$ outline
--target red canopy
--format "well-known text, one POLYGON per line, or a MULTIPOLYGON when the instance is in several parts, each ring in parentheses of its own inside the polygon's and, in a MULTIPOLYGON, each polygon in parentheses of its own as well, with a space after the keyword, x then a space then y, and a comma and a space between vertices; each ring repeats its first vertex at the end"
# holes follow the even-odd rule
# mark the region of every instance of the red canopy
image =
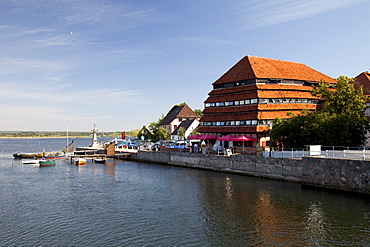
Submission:
POLYGON ((199 138, 203 136, 201 135, 198 134, 191 136, 186 139, 201 139, 199 138))
POLYGON ((237 137, 232 135, 231 135, 228 135, 221 137, 216 140, 225 141, 232 141, 237 137))
POLYGON ((243 135, 241 136, 236 137, 231 141, 244 141, 242 142, 247 141, 257 141, 259 140, 253 137, 243 135))
POLYGON ((209 135, 204 135, 202 136, 201 136, 197 139, 204 140, 211 140, 219 138, 217 136, 209 135))

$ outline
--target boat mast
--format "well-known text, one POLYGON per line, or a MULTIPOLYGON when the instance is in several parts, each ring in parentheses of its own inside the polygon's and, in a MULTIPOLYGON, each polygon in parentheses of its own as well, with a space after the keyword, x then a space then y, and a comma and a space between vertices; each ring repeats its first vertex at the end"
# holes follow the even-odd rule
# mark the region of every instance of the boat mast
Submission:
POLYGON ((66 139, 67 143, 66 147, 68 147, 69 143, 68 142, 68 123, 67 126, 67 141, 66 139))

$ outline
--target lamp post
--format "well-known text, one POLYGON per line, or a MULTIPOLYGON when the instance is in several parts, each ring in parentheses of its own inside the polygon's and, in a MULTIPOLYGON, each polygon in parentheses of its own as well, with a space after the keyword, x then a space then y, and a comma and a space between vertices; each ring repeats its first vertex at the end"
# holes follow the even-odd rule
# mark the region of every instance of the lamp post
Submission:
POLYGON ((272 147, 272 141, 271 137, 272 129, 272 123, 270 123, 268 124, 269 132, 269 157, 271 157, 272 147))

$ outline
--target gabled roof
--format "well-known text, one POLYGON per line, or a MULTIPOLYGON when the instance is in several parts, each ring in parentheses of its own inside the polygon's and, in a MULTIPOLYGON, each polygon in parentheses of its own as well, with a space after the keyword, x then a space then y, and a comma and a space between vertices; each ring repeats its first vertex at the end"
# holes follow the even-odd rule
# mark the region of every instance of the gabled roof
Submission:
POLYGON ((195 120, 196 119, 191 119, 193 120, 188 120, 182 121, 179 125, 171 134, 172 135, 178 135, 179 128, 183 127, 186 131, 188 129, 195 120))
POLYGON ((368 72, 362 72, 362 73, 355 77, 355 81, 358 85, 363 86, 363 91, 365 95, 370 95, 370 73, 368 72))
POLYGON ((213 84, 213 85, 237 81, 253 79, 288 79, 306 81, 317 82, 324 81, 330 83, 337 83, 337 81, 332 78, 321 73, 303 64, 295 62, 291 62, 275 59, 252 56, 247 55, 243 58, 223 75, 217 80, 213 84))
POLYGON ((172 109, 165 117, 161 122, 159 125, 167 125, 171 123, 174 119, 179 118, 196 118, 197 116, 194 112, 189 106, 185 104, 186 105, 177 106, 173 108, 172 109))

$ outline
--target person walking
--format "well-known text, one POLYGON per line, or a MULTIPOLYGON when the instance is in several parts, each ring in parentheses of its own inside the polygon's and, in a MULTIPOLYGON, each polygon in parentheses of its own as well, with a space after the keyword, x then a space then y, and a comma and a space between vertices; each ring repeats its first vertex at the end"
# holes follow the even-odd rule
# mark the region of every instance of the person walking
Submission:
POLYGON ((196 143, 193 145, 194 149, 194 153, 198 153, 198 144, 196 143))

